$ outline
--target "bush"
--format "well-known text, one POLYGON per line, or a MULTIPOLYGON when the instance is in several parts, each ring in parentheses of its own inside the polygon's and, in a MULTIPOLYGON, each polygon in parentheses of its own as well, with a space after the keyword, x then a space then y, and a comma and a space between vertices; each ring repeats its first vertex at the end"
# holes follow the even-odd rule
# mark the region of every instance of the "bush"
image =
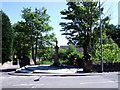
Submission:
MULTIPOLYGON (((103 55, 103 61, 104 63, 109 62, 111 63, 120 62, 120 50, 117 44, 113 43, 111 44, 104 44, 102 45, 103 49, 102 51, 103 55)), ((100 45, 99 45, 95 52, 95 56, 93 60, 94 60, 95 63, 100 63, 100 45)))
POLYGON ((83 67, 83 63, 82 59, 83 57, 83 53, 77 51, 76 47, 74 45, 70 45, 69 48, 65 49, 59 49, 60 61, 61 64, 65 64, 78 66, 83 67))
POLYGON ((78 51, 75 52, 71 52, 68 56, 70 64, 71 65, 73 65, 83 67, 83 58, 82 60, 83 56, 83 53, 77 52, 78 51))
POLYGON ((52 65, 54 63, 48 60, 43 60, 45 61, 37 61, 37 65, 42 65, 40 64, 48 65, 52 65))
POLYGON ((68 60, 67 59, 65 60, 60 59, 60 63, 62 64, 66 64, 69 65, 70 64, 68 60))
POLYGON ((66 60, 67 58, 67 56, 66 49, 61 49, 60 47, 59 52, 59 56, 60 60, 66 60))
POLYGON ((54 58, 54 49, 50 47, 45 47, 41 49, 39 49, 37 56, 40 60, 41 56, 45 61, 52 61, 54 58))

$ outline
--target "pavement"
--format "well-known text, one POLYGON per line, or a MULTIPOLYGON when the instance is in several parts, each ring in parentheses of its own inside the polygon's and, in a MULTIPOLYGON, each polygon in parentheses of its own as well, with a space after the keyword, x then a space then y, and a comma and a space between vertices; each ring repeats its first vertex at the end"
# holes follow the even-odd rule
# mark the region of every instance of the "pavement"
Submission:
MULTIPOLYGON (((28 65, 21 68, 19 68, 19 65, 12 65, 12 63, 10 62, 9 62, 5 63, 6 64, 0 66, 0 71, 4 72, 8 72, 9 75, 25 76, 89 76, 98 75, 107 74, 106 72, 100 73, 95 72, 89 73, 85 73, 83 72, 83 68, 81 68, 73 66, 68 65, 64 65, 57 67, 56 67, 49 65, 28 65)), ((119 73, 117 72, 112 72, 115 73, 119 73)))
MULTIPOLYGON (((49 65, 27 65, 27 66, 20 68, 16 69, 15 71, 7 73, 10 75, 26 75, 24 76, 29 75, 27 76, 36 75, 34 76, 38 75, 42 75, 47 76, 52 75, 56 76, 57 75, 78 75, 77 71, 78 72, 83 72, 83 69, 81 68, 76 67, 72 66, 64 65, 57 67, 56 67, 49 65)), ((82 75, 84 74, 82 73, 81 73, 82 75)))
POLYGON ((27 65, 21 68, 20 69, 19 65, 12 65, 12 62, 6 62, 8 63, 4 63, 2 66, 0 63, 0 71, 3 72, 11 72, 13 75, 13 73, 17 75, 18 74, 38 74, 38 73, 42 74, 40 73, 44 74, 42 73, 48 74, 52 73, 53 74, 66 74, 64 73, 68 74, 72 74, 77 72, 80 71, 82 72, 83 70, 84 69, 80 68, 68 65, 64 65, 57 67, 56 67, 49 65, 27 65))
POLYGON ((8 62, 3 64, 3 66, 0 62, 0 72, 7 72, 14 71, 19 68, 19 65, 13 65, 11 61, 10 63, 8 60, 8 62))
POLYGON ((2 76, 0 77, 0 81, 3 81, 1 82, 0 83, 2 84, 2 88, 37 88, 87 88, 118 88, 119 86, 119 73, 117 72, 107 72, 99 73, 95 72, 89 73, 84 73, 82 68, 81 68, 65 65, 59 67, 55 67, 50 65, 28 65, 24 67, 20 68, 19 69, 19 65, 14 65, 13 67, 12 63, 9 62, 1 66, 0 69, 3 72, 0 72, 2 76))

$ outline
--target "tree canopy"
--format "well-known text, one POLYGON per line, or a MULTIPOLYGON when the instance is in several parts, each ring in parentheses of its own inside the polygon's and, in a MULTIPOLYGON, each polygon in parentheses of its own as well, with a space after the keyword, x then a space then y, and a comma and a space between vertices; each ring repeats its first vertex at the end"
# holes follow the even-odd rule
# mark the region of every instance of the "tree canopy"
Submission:
POLYGON ((45 50, 41 50, 44 49, 46 47, 51 47, 53 46, 53 42, 55 42, 56 38, 55 39, 55 35, 54 33, 50 33, 51 29, 52 31, 53 29, 49 24, 50 20, 50 16, 46 13, 48 11, 44 8, 40 9, 35 8, 35 9, 33 12, 31 8, 24 8, 22 11, 22 17, 24 20, 25 21, 21 21, 17 23, 13 26, 15 30, 15 40, 14 45, 18 44, 19 48, 18 47, 14 48, 17 49, 14 51, 20 51, 21 53, 21 55, 26 53, 26 54, 30 54, 30 51, 32 51, 32 59, 33 59, 35 64, 36 64, 36 60, 35 62, 37 56, 41 56, 37 54, 43 53, 41 52, 45 50), (19 49, 21 50, 18 50, 19 49))
MULTIPOLYGON (((65 19, 69 21, 67 22, 62 22, 59 24, 63 27, 61 31, 63 32, 62 35, 66 35, 66 37, 69 41, 69 43, 73 43, 75 45, 83 47, 84 51, 84 55, 85 57, 88 53, 88 52, 90 53, 92 48, 96 41, 99 37, 98 35, 99 31, 99 19, 100 15, 98 7, 98 2, 68 2, 67 5, 68 5, 68 9, 65 9, 60 12, 61 14, 65 16, 66 17, 62 17, 62 19, 65 19)), ((103 20, 103 23, 108 23, 106 22, 109 21, 109 17, 105 17, 103 20)), ((101 10, 103 14, 103 7, 101 7, 101 10)), ((102 27, 104 27, 104 24, 103 25, 102 27)))
POLYGON ((108 37, 113 39, 115 42, 115 44, 116 42, 119 47, 120 49, 120 26, 118 26, 120 25, 116 26, 112 24, 111 24, 107 27, 110 29, 106 31, 106 33, 108 37))
POLYGON ((12 52, 13 38, 13 31, 10 21, 9 17, 2 11, 0 11, 0 15, 2 16, 2 19, 0 19, 1 21, 0 22, 2 22, 2 65, 5 61, 6 62, 11 60, 11 56, 10 58, 12 52))
MULTIPOLYGON (((59 24, 63 27, 61 31, 63 36, 64 34, 69 41, 68 45, 69 44, 71 44, 71 43, 79 47, 83 47, 84 51, 84 58, 86 60, 88 59, 86 58, 89 53, 93 56, 93 59, 98 60, 99 59, 100 61, 100 52, 98 54, 98 51, 100 51, 100 48, 98 44, 100 43, 100 18, 99 3, 97 2, 92 2, 94 1, 89 2, 81 1, 78 1, 74 2, 67 2, 68 8, 61 11, 61 15, 64 15, 61 18, 66 20, 66 22, 62 22, 59 24), (94 55, 97 58, 97 59, 94 58, 94 55)), ((102 36, 103 40, 102 44, 105 51, 103 52, 105 56, 104 55, 105 62, 109 60, 110 58, 110 57, 105 55, 106 52, 111 51, 109 52, 119 53, 119 50, 116 44, 112 41, 111 42, 111 37, 115 42, 119 42, 116 40, 120 39, 117 37, 119 37, 118 33, 118 29, 116 29, 114 25, 109 24, 110 19, 109 16, 104 16, 103 13, 104 8, 100 5, 101 14, 105 17, 102 17, 102 36), (112 51, 111 48, 107 49, 105 48, 108 46, 113 46, 115 49, 115 51, 112 51), (114 35, 113 33, 114 31, 114 35)), ((117 53, 116 59, 112 60, 113 59, 112 57, 110 62, 119 61, 118 59, 118 55, 117 53)))

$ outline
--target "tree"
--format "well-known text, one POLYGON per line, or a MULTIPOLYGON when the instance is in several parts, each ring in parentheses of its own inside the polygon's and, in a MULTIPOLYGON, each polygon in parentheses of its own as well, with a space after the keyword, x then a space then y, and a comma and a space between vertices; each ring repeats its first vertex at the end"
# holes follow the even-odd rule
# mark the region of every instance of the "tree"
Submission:
POLYGON ((119 47, 120 49, 120 26, 118 26, 120 25, 116 26, 112 24, 108 25, 108 31, 107 29, 106 33, 108 37, 113 39, 115 42, 115 44, 116 42, 119 47))
MULTIPOLYGON (((66 11, 66 9, 62 11, 61 12, 62 15, 66 15, 66 17, 62 17, 62 19, 65 19, 70 21, 66 23, 61 23, 59 24, 63 27, 61 31, 65 32, 61 34, 66 35, 66 37, 69 41, 69 43, 73 43, 75 45, 83 47, 84 51, 84 57, 86 57, 88 53, 88 50, 90 53, 91 45, 91 40, 93 37, 93 31, 97 30, 98 28, 99 12, 97 5, 97 2, 68 2, 67 5, 68 5, 68 9, 66 11)), ((102 10, 103 12, 103 8, 101 8, 102 10)))
MULTIPOLYGON (((45 8, 39 9, 35 8, 35 12, 34 10, 33 12, 31 8, 24 8, 22 11, 22 18, 25 20, 17 23, 14 28, 15 28, 17 32, 16 31, 16 36, 17 34, 19 35, 15 38, 18 38, 17 43, 19 44, 23 44, 24 48, 25 52, 27 48, 27 51, 32 51, 32 58, 35 64, 37 64, 36 61, 37 56, 39 56, 36 54, 41 54, 37 51, 41 52, 42 48, 48 47, 52 47, 53 46, 53 42, 56 40, 55 35, 54 33, 50 33, 51 29, 52 30, 54 29, 49 25, 50 19, 49 21, 50 17, 47 13, 46 15, 47 10, 45 8), (18 36, 21 37, 19 41, 19 39, 18 36)), ((24 51, 23 51, 22 54, 25 54, 23 53, 24 51)))
POLYGON ((0 11, 0 15, 2 16, 2 21, 1 20, 0 22, 2 22, 2 60, 2 64, 6 62, 11 60, 12 47, 13 43, 13 29, 12 29, 9 17, 2 11, 0 11))
MULTIPOLYGON (((77 1, 75 2, 69 2, 67 3, 68 7, 68 9, 65 9, 60 12, 60 13, 65 16, 61 18, 64 19, 68 20, 68 22, 62 22, 59 24, 63 27, 61 31, 62 33, 63 31, 62 35, 66 35, 66 37, 69 41, 68 45, 69 44, 71 43, 73 44, 80 47, 83 47, 84 53, 84 58, 86 62, 89 59, 88 56, 90 52, 92 55, 92 50, 94 50, 94 46, 96 45, 96 41, 100 38, 99 32, 100 34, 99 23, 99 19, 100 15, 98 7, 98 2, 88 2, 80 1, 82 2, 77 1)), ((109 23, 109 19, 110 20, 108 16, 103 18, 102 19, 102 27, 104 32, 106 30, 105 26, 109 23)), ((103 15, 103 7, 100 8, 102 13, 103 15)))
MULTIPOLYGON (((92 39, 94 39, 94 36, 96 32, 100 32, 98 31, 99 25, 98 27, 99 23, 98 22, 100 14, 99 15, 98 4, 97 2, 68 2, 67 5, 68 5, 68 9, 66 9, 62 11, 61 12, 62 15, 66 15, 66 17, 62 17, 62 19, 70 20, 66 23, 64 22, 59 24, 63 27, 61 31, 65 32, 61 34, 66 35, 66 37, 69 41, 69 43, 73 43, 75 45, 83 47, 84 51, 84 57, 88 55, 87 54, 91 51, 92 45, 94 45, 92 39)), ((101 8, 101 11, 103 11, 103 8, 101 8)))
POLYGON ((19 58, 19 60, 21 56, 24 55, 30 56, 31 43, 31 39, 29 33, 30 33, 29 28, 26 24, 25 22, 21 21, 22 22, 18 22, 13 25, 14 33, 14 41, 13 48, 14 46, 13 50, 13 54, 14 52, 19 58))

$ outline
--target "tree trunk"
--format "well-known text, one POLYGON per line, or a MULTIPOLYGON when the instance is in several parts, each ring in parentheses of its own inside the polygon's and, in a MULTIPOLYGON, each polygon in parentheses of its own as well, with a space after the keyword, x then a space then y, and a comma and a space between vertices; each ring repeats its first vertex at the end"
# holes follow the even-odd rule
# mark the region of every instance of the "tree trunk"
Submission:
POLYGON ((32 48, 32 59, 35 65, 37 65, 37 63, 35 59, 34 46, 33 42, 33 38, 31 34, 31 38, 32 48))
POLYGON ((32 58, 35 65, 37 65, 37 63, 35 59, 34 48, 32 44, 32 58))
POLYGON ((84 51, 84 68, 83 66, 84 72, 91 72, 92 70, 92 61, 90 60, 91 56, 89 53, 89 47, 90 49, 89 44, 89 39, 87 39, 86 42, 83 47, 84 51))
POLYGON ((38 36, 38 34, 36 38, 36 42, 35 53, 35 62, 37 58, 37 46, 38 42, 37 44, 38 36))
POLYGON ((85 43, 83 47, 84 53, 84 60, 88 59, 86 57, 88 53, 87 46, 85 43))

